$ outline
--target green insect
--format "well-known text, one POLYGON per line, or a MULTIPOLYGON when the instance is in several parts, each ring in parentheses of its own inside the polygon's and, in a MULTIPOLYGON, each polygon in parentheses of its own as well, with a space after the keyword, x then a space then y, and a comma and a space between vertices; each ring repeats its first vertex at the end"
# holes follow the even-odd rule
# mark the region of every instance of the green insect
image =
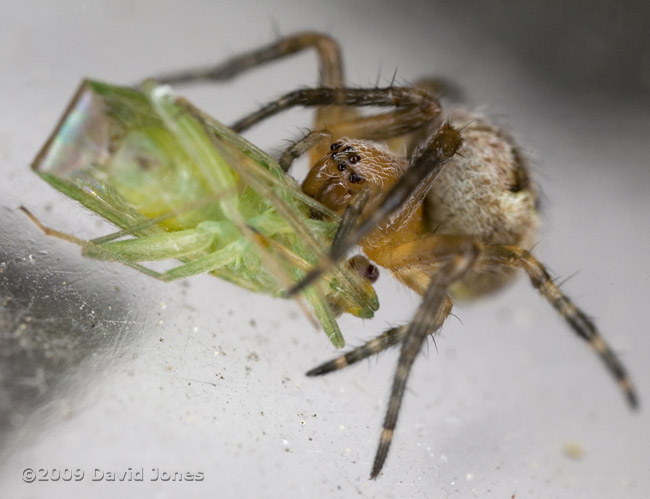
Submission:
MULTIPOLYGON (((268 155, 214 119, 152 82, 146 82, 140 89, 124 88, 94 81, 84 80, 55 131, 33 163, 34 170, 51 185, 120 228, 118 232, 88 241, 43 226, 26 208, 22 209, 46 233, 80 245, 86 257, 121 262, 155 278, 170 281, 207 272, 252 291, 280 296, 303 278, 307 270, 320 261, 331 248, 340 224, 339 216, 303 193, 297 183, 268 155), (169 259, 181 261, 179 265, 161 274, 142 263, 169 259)), ((358 255, 330 272, 317 284, 308 288, 299 300, 305 301, 333 344, 338 347, 345 345, 335 317, 344 312, 370 319, 379 306, 372 284, 377 274, 366 258, 358 255)))

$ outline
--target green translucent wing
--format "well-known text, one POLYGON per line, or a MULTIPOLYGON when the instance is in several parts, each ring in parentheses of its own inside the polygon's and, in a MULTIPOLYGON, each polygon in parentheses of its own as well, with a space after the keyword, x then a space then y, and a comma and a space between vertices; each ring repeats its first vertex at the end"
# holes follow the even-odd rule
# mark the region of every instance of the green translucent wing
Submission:
MULTIPOLYGON (((57 128, 34 162, 33 167, 38 174, 56 188, 122 229, 119 233, 94 240, 86 254, 104 259, 108 253, 126 263, 174 257, 184 263, 175 277, 183 277, 208 270, 213 274, 250 290, 280 296, 326 254, 338 226, 338 217, 302 192, 294 180, 285 174, 272 158, 226 127, 183 100, 175 98, 152 82, 145 84, 142 91, 86 80, 80 87, 57 128)), ((371 317, 379 305, 371 285, 347 266, 329 272, 321 282, 307 290, 304 295, 316 317, 333 343, 342 347, 343 341, 331 303, 345 303, 343 310, 365 318, 371 317)))

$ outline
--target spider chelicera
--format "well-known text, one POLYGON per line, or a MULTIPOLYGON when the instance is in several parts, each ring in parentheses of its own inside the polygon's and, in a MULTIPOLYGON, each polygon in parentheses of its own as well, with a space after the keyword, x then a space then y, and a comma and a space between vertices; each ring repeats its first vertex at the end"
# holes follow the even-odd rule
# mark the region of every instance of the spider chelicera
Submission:
POLYGON ((528 275, 532 284, 566 321, 575 333, 593 348, 622 389, 631 408, 637 407, 637 397, 625 369, 588 317, 560 289, 543 266, 529 251, 538 233, 537 191, 521 151, 509 136, 482 117, 461 107, 443 112, 436 95, 446 86, 439 80, 424 80, 410 87, 354 88, 345 87, 339 46, 331 37, 316 33, 301 33, 229 60, 217 66, 173 74, 157 79, 165 83, 187 83, 203 80, 222 81, 257 66, 309 48, 316 48, 320 63, 320 86, 291 92, 235 123, 232 128, 240 133, 270 116, 294 106, 316 107, 315 129, 283 153, 279 162, 287 171, 294 159, 309 151, 312 165, 303 184, 304 191, 344 217, 329 256, 290 292, 298 292, 343 257, 350 248, 359 244, 370 259, 393 273, 396 278, 423 296, 413 320, 407 325, 391 328, 365 344, 308 372, 310 376, 321 375, 345 367, 390 347, 402 345, 371 478, 377 478, 388 453, 411 367, 427 336, 439 330, 452 309, 451 297, 479 297, 504 286, 521 267, 528 275), (358 113, 358 106, 393 107, 387 112, 368 115, 358 113), (385 146, 373 141, 390 141, 385 146))

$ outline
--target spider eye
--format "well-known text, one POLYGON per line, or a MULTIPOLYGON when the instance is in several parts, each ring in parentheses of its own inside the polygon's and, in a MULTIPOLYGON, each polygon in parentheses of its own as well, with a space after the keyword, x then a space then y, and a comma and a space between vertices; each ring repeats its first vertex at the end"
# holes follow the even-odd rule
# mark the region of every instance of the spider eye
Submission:
POLYGON ((334 151, 338 150, 341 146, 342 144, 339 142, 334 142, 336 143, 332 143, 330 147, 331 150, 334 151))
POLYGON ((339 163, 337 166, 339 171, 343 171, 348 167, 343 163, 339 163))
POLYGON ((353 149, 353 147, 352 146, 348 146, 344 148, 343 151, 344 152, 352 151, 353 149))
POLYGON ((357 154, 353 155, 348 159, 350 163, 354 164, 360 161, 361 157, 357 154))
POLYGON ((352 183, 358 183, 362 181, 363 179, 362 177, 355 173, 351 173, 349 177, 349 181, 352 183))

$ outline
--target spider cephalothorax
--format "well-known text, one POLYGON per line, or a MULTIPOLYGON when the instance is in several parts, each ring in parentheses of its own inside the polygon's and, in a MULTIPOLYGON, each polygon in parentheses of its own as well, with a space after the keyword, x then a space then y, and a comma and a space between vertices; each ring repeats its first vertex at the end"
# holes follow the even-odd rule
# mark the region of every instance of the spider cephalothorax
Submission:
POLYGON ((329 254, 292 292, 301 290, 346 255, 346 251, 358 243, 370 259, 390 270, 398 279, 424 296, 411 324, 390 329, 364 345, 310 371, 308 375, 318 375, 337 370, 394 345, 401 345, 399 361, 371 477, 376 478, 382 468, 391 442, 410 369, 427 335, 437 332, 451 311, 451 296, 479 297, 505 285, 521 267, 528 275, 532 284, 566 321, 573 331, 591 346, 620 385, 631 407, 637 407, 636 394, 624 368, 588 317, 566 297, 542 265, 529 251, 537 237, 539 222, 536 207, 537 193, 522 153, 510 137, 487 120, 461 107, 444 112, 434 93, 448 84, 429 79, 413 86, 360 89, 345 87, 339 47, 331 37, 314 33, 302 33, 282 40, 212 68, 173 75, 162 80, 177 83, 204 79, 221 81, 252 67, 312 47, 317 50, 321 65, 320 87, 293 91, 237 122, 232 128, 239 132, 283 110, 299 105, 316 107, 314 130, 290 147, 279 160, 287 171, 293 159, 308 151, 313 165, 303 184, 304 191, 344 217, 329 254), (380 114, 359 114, 358 106, 390 107, 394 109, 380 114), (371 141, 390 140, 390 149, 371 141))
MULTIPOLYGON (((388 149, 367 141, 355 140, 344 137, 331 144, 330 151, 316 162, 312 167, 302 185, 303 191, 337 213, 342 214, 355 196, 359 194, 363 189, 369 189, 377 193, 384 192, 392 186, 405 170, 407 165, 403 159, 396 158, 388 149)), ((379 198, 374 203, 378 204, 379 198)))

